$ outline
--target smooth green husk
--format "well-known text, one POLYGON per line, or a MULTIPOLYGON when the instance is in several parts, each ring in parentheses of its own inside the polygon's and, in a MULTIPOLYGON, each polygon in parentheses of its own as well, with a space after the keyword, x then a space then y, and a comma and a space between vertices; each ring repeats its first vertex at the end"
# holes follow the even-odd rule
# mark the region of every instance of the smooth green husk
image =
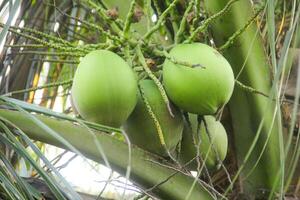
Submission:
MULTIPOLYGON (((198 124, 197 115, 189 114, 189 118, 190 126, 186 123, 185 123, 181 145, 180 160, 186 163, 191 160, 197 156, 197 148, 199 148, 199 154, 202 159, 200 160, 205 160, 206 167, 209 169, 219 169, 220 165, 219 161, 223 161, 226 157, 228 145, 228 141, 226 131, 221 123, 211 116, 204 116, 206 128, 203 119, 199 125, 201 126, 198 133, 198 124), (208 130, 207 133, 206 126, 208 130)), ((195 160, 188 167, 192 170, 197 171, 198 164, 195 160)))
MULTIPOLYGON (((244 192, 254 195, 258 195, 263 191, 270 191, 276 184, 276 176, 281 167, 280 162, 280 152, 279 137, 280 132, 277 126, 278 119, 275 114, 277 110, 275 103, 271 100, 262 96, 248 93, 239 88, 235 89, 229 104, 230 111, 233 123, 235 144, 238 162, 242 172, 241 181, 244 192), (256 136, 258 139, 257 143, 252 143, 256 136), (261 152, 265 145, 264 152, 261 157, 261 152), (260 158, 259 163, 255 162, 260 158)), ((271 88, 271 74, 267 56, 264 49, 262 40, 258 28, 254 22, 236 40, 231 46, 223 51, 223 54, 230 63, 237 79, 243 83, 269 95, 271 88)), ((235 3, 230 10, 222 18, 218 19, 210 26, 213 38, 217 46, 222 46, 233 33, 242 28, 253 15, 252 6, 250 0, 240 0, 235 3)), ((217 12, 223 8, 228 1, 218 0, 205 0, 205 6, 207 11, 210 15, 217 12)))
MULTIPOLYGON (((167 106, 164 102, 160 93, 155 83, 151 80, 144 80, 140 82, 140 86, 143 91, 144 95, 157 119, 161 128, 167 148, 170 153, 174 152, 177 145, 181 139, 183 128, 183 121, 181 113, 176 107, 172 106, 174 117, 172 117, 167 107, 167 106)), ((139 93, 138 103, 134 110, 124 125, 124 128, 130 139, 132 143, 137 145, 146 150, 156 153, 160 155, 167 155, 165 149, 162 145, 158 135, 156 126, 153 120, 148 112, 145 104, 140 94, 139 93)))
POLYGON ((189 67, 175 63, 167 58, 163 66, 163 82, 167 93, 171 100, 180 108, 188 112, 203 115, 208 115, 215 114, 217 110, 226 104, 230 100, 234 85, 234 77, 230 65, 222 55, 214 49, 205 44, 199 43, 194 43, 190 44, 180 44, 174 47, 170 52, 170 57, 176 61, 186 62, 196 66, 194 67, 189 67))
POLYGON ((133 71, 124 60, 115 53, 105 50, 95 50, 83 57, 76 71, 73 82, 72 91, 72 96, 76 108, 82 117, 90 121, 102 124, 116 127, 120 127, 128 117, 135 107, 137 100, 137 81, 133 71))
MULTIPOLYGON (((131 147, 131 163, 128 163, 128 145, 114 138, 108 134, 97 131, 92 131, 94 137, 89 130, 83 127, 64 120, 60 120, 40 115, 35 115, 37 119, 41 120, 46 125, 57 133, 71 144, 75 148, 88 158, 101 163, 103 162, 102 158, 97 148, 96 143, 100 144, 112 168, 121 174, 125 175, 128 165, 131 165, 131 172, 130 179, 144 188, 148 188, 160 183, 176 172, 174 170, 155 163, 161 161, 161 158, 147 152, 135 146, 131 147)), ((30 138, 60 147, 67 148, 61 141, 46 131, 29 118, 28 115, 21 112, 0 109, 0 116, 10 121, 25 132, 30 138)), ((161 199, 169 199, 180 200, 185 199, 186 194, 188 193, 194 180, 194 178, 178 173, 168 181, 149 192, 155 194, 161 199)), ((213 199, 204 187, 197 184, 194 188, 190 197, 189 200, 196 200, 200 199, 209 200, 213 199)))

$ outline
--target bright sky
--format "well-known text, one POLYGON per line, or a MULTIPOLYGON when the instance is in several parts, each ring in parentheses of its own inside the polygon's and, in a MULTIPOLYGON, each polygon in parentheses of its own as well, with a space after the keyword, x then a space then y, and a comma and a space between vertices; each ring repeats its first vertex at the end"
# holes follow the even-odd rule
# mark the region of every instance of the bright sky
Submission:
MULTIPOLYGON (((109 178, 111 171, 110 169, 102 165, 96 163, 92 161, 84 159, 78 156, 69 163, 66 167, 61 169, 60 172, 67 181, 71 183, 72 187, 73 185, 77 191, 79 191, 91 194, 98 195, 105 185, 106 182, 109 178)), ((110 198, 121 199, 122 195, 124 191, 123 186, 124 188, 126 179, 118 176, 120 175, 114 172, 112 179, 117 180, 108 185, 104 193, 106 198, 110 198)), ((46 151, 46 155, 49 160, 54 158, 65 150, 48 145, 47 144, 46 151)), ((60 166, 69 161, 74 155, 74 153, 69 152, 62 157, 62 159, 54 166, 60 166)), ((134 192, 127 190, 125 194, 135 194, 134 192)), ((128 186, 132 189, 133 187, 128 186)))

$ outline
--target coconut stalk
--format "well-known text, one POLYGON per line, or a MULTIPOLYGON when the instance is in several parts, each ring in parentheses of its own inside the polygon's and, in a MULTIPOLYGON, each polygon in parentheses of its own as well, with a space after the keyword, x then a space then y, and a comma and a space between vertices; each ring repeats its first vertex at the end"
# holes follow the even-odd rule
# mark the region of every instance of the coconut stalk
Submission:
MULTIPOLYGON (((69 121, 61 120, 39 115, 34 116, 70 143, 75 149, 79 151, 88 158, 100 163, 104 162, 97 148, 95 140, 100 144, 112 169, 125 176, 128 165, 131 167, 130 179, 135 183, 145 189, 149 194, 153 194, 161 199, 167 199, 180 200, 185 199, 191 188, 194 181, 194 178, 181 173, 171 168, 167 168, 162 163, 162 159, 135 146, 131 147, 131 164, 128 160, 128 145, 125 143, 114 138, 110 135, 99 131, 93 130, 94 135, 89 132, 87 128, 74 124, 69 121)), ((36 140, 57 146, 63 148, 68 149, 68 147, 60 140, 39 126, 23 112, 0 109, 0 116, 11 122, 27 134, 31 139, 36 140)), ((191 191, 189 200, 199 200, 197 199, 209 200, 213 198, 206 188, 201 184, 197 184, 191 191)))
MULTIPOLYGON (((249 93, 236 86, 233 95, 229 103, 229 107, 233 124, 235 149, 241 175, 240 177, 242 189, 246 194, 258 195, 272 190, 275 184, 276 191, 278 191, 277 186, 281 179, 276 177, 281 169, 280 156, 280 150, 281 132, 277 125, 278 121, 276 114, 278 111, 274 101, 260 95, 249 93), (257 142, 253 143, 256 137, 258 138, 257 142), (250 149, 251 154, 248 154, 250 149)), ((226 48, 222 49, 224 55, 230 63, 233 69, 236 79, 244 84, 263 92, 271 96, 271 68, 268 62, 267 56, 264 50, 263 43, 261 38, 255 22, 245 29, 241 35, 232 40, 226 48)), ((215 44, 220 47, 228 41, 232 35, 243 28, 254 15, 250 0, 238 0, 226 14, 212 23, 210 27, 215 44)), ((205 0, 205 6, 209 15, 216 13, 225 6, 228 0, 205 0)))

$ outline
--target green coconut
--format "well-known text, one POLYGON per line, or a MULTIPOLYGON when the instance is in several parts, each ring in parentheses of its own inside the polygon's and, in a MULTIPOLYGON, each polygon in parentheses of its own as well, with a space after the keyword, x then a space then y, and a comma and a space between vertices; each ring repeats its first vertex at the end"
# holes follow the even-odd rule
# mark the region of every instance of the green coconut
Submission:
MULTIPOLYGON (((172 106, 174 117, 171 116, 165 103, 162 98, 160 93, 155 83, 151 80, 143 80, 140 84, 145 96, 151 107, 153 112, 158 120, 161 127, 166 144, 166 146, 170 153, 174 152, 174 151, 182 136, 183 126, 183 121, 182 116, 179 110, 172 106)), ((124 125, 124 129, 128 135, 131 142, 136 145, 151 152, 164 156, 167 155, 165 150, 161 144, 157 131, 156 127, 146 108, 146 106, 142 99, 141 95, 139 93, 138 103, 134 110, 124 125)))
MULTIPOLYGON (((222 124, 218 121, 216 121, 214 117, 210 116, 205 116, 204 118, 207 125, 208 133, 205 127, 203 120, 200 124, 200 128, 197 134, 197 126, 198 124, 197 115, 189 114, 189 120, 191 124, 190 126, 186 123, 185 123, 181 145, 180 159, 183 164, 188 162, 197 156, 197 149, 192 141, 194 136, 194 143, 198 146, 199 150, 199 154, 204 162, 208 169, 218 169, 220 166, 219 160, 222 161, 225 159, 227 152, 228 145, 228 141, 226 131, 222 124)), ((195 159, 191 164, 188 165, 188 168, 192 170, 197 170, 198 164, 195 159)))
POLYGON ((76 71, 73 82, 72 91, 72 96, 74 103, 76 109, 83 118, 87 120, 105 125, 116 127, 120 127, 126 120, 134 108, 137 102, 137 81, 134 72, 129 66, 121 57, 114 53, 106 50, 95 50, 83 57, 76 71))
POLYGON ((180 44, 176 46, 170 51, 170 55, 177 63, 184 62, 194 65, 196 67, 191 67, 184 65, 176 64, 168 59, 165 60, 163 67, 163 83, 166 91, 170 99, 179 107, 188 112, 203 115, 211 115, 216 113, 218 109, 228 102, 232 94, 234 86, 234 75, 230 65, 224 57, 216 50, 205 44, 197 43, 191 44, 180 44))

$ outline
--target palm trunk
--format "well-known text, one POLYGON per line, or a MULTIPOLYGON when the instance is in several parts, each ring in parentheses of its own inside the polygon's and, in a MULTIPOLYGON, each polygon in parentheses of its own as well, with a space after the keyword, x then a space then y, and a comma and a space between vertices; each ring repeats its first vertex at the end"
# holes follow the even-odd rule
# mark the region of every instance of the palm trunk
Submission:
MULTIPOLYGON (((255 94, 248 93, 241 89, 236 87, 229 103, 230 110, 233 123, 235 147, 237 157, 240 167, 244 167, 241 178, 242 187, 247 194, 258 194, 258 192, 267 192, 273 189, 277 175, 281 167, 280 162, 280 143, 281 133, 277 125, 278 120, 275 113, 279 112, 273 101, 265 97, 255 94), (258 133, 259 134, 258 141, 253 150, 251 155, 246 163, 244 162, 251 145, 258 133), (253 166, 260 157, 261 152, 265 144, 267 144, 263 154, 257 165, 253 166), (246 175, 255 167, 250 176, 246 175)), ((252 23, 237 39, 232 46, 224 50, 223 53, 230 63, 237 79, 241 82, 269 95, 271 88, 271 74, 267 56, 264 50, 259 31, 255 23, 252 23)), ((252 7, 249 0, 238 0, 225 15, 215 21, 211 26, 212 35, 217 46, 220 46, 226 42, 232 34, 242 28, 253 15, 252 7)), ((205 0, 205 5, 209 14, 214 14, 223 8, 228 1, 226 0, 205 0)), ((277 178, 277 182, 281 181, 277 178)))

